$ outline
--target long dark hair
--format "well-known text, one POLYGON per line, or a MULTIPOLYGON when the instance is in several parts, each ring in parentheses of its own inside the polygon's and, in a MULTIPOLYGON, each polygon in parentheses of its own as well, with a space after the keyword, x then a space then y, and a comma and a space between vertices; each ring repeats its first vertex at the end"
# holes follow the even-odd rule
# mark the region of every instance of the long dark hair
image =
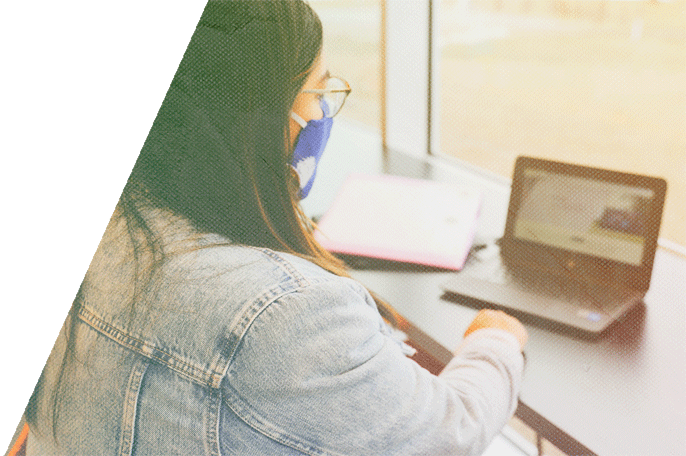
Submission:
POLYGON ((310 7, 301 1, 284 0, 280 1, 210 1, 207 5, 122 194, 121 204, 129 221, 137 220, 132 198, 142 190, 154 204, 186 218, 200 231, 220 234, 237 243, 271 248, 306 255, 313 255, 311 243, 303 231, 303 221, 293 197, 293 179, 288 167, 288 115, 296 97, 320 53, 322 42, 322 24, 310 7))
MULTIPOLYGON (((297 183, 290 168, 289 113, 300 91, 321 53, 323 37, 321 23, 315 12, 302 0, 244 1, 210 1, 205 9, 121 197, 120 204, 130 226, 148 230, 136 207, 134 196, 142 190, 156 204, 186 218, 201 232, 220 234, 239 244, 266 247, 299 255, 338 275, 347 276, 344 263, 321 247, 313 237, 313 224, 303 213, 299 204, 297 183)), ((377 298, 380 310, 387 320, 394 322, 392 310, 377 298)), ((148 245, 157 248, 156 258, 164 257, 150 236, 148 245)))
MULTIPOLYGON (((344 263, 322 248, 314 239, 312 222, 300 210, 297 182, 288 165, 290 157, 289 111, 322 51, 322 25, 314 11, 302 0, 209 0, 120 198, 117 211, 126 221, 140 275, 150 277, 150 268, 164 260, 164 248, 140 209, 140 199, 185 218, 200 232, 219 234, 238 244, 263 247, 295 254, 308 259, 337 275, 347 276, 344 263), (153 257, 152 264, 138 260, 153 257)), ((79 300, 79 294, 66 321, 67 345, 54 392, 58 390, 66 362, 73 353, 73 324, 79 300)), ((42 376, 26 409, 28 423, 35 423, 35 396, 44 380, 42 376)), ((394 314, 391 308, 377 298, 381 314, 393 324, 394 314)), ((52 411, 54 435, 58 403, 54 395, 52 411)), ((135 315, 133 302, 130 316, 135 315)))

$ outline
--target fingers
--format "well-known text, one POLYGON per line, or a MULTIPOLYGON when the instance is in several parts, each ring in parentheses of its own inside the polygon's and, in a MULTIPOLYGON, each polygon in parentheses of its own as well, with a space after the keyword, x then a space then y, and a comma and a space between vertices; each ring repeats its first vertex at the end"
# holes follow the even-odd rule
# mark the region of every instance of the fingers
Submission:
POLYGON ((515 318, 501 311, 486 309, 481 310, 470 324, 464 334, 465 337, 478 329, 492 328, 501 329, 510 332, 516 337, 520 344, 520 348, 523 349, 528 339, 528 335, 527 331, 521 323, 515 318))

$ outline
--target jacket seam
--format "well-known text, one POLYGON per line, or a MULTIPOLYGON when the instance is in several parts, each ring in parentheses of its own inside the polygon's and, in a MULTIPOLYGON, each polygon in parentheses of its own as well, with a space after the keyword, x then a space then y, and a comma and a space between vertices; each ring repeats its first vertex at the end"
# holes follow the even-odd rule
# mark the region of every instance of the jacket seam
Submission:
POLYGON ((129 379, 123 404, 122 431, 120 441, 120 449, 119 454, 122 456, 127 456, 132 454, 135 430, 137 407, 142 381, 148 366, 147 358, 141 358, 135 363, 129 379))
POLYGON ((167 366, 174 371, 195 382, 214 388, 219 388, 222 379, 225 375, 240 344, 247 331, 260 313, 275 301, 286 295, 303 289, 302 282, 298 282, 299 286, 287 282, 278 284, 250 300, 250 304, 237 314, 233 322, 229 325, 228 340, 208 370, 202 368, 189 363, 169 353, 146 341, 131 335, 104 320, 83 305, 79 309, 79 318, 97 331, 125 347, 147 358, 167 366))
POLYGON ((221 449, 219 441, 219 432, 220 412, 221 392, 218 390, 210 389, 208 395, 208 399, 207 417, 205 423, 205 443, 207 446, 206 450, 207 450, 209 456, 221 456, 221 449))
MULTIPOLYGON (((222 401, 247 425, 266 437, 283 445, 301 452, 309 456, 344 456, 340 453, 336 453, 321 448, 310 442, 300 440, 293 437, 278 426, 268 421, 253 409, 227 381, 222 389, 222 401)), ((249 319, 244 319, 245 324, 236 344, 231 344, 233 348, 227 367, 227 371, 232 360, 239 348, 240 344, 255 320, 260 316, 262 312, 279 299, 287 295, 303 290, 308 287, 297 287, 263 302, 263 305, 255 306, 260 300, 254 301, 250 307, 253 311, 249 319)), ((314 284, 307 282, 309 287, 314 284)), ((246 310, 243 314, 248 314, 246 310)))
MULTIPOLYGON (((222 354, 226 353, 224 357, 224 364, 220 378, 224 378, 229 368, 234 357, 240 346, 243 339, 254 322, 261 314, 265 310, 275 302, 285 296, 301 290, 306 287, 285 287, 281 284, 268 290, 257 298, 252 300, 248 306, 242 311, 238 313, 237 318, 231 325, 231 337, 225 345, 222 354)), ((216 387, 220 387, 220 382, 217 382, 216 387)))
POLYGON ((167 366, 176 372, 196 382, 210 386, 219 380, 214 380, 219 374, 215 372, 209 373, 200 368, 178 358, 173 355, 168 353, 145 341, 127 334, 120 329, 106 322, 84 306, 81 306, 79 310, 79 318, 93 328, 102 334, 118 343, 147 358, 155 360, 167 366))
POLYGON ((297 282, 299 286, 303 287, 309 285, 309 282, 299 270, 289 261, 277 252, 269 249, 252 247, 261 252, 267 256, 272 260, 280 267, 293 279, 297 282))
POLYGON ((247 425, 268 438, 288 447, 292 448, 309 456, 345 456, 340 453, 335 453, 319 448, 311 443, 301 441, 289 436, 289 434, 281 430, 275 425, 269 422, 253 411, 240 396, 231 386, 227 385, 226 389, 230 394, 222 395, 225 399, 223 402, 247 425))

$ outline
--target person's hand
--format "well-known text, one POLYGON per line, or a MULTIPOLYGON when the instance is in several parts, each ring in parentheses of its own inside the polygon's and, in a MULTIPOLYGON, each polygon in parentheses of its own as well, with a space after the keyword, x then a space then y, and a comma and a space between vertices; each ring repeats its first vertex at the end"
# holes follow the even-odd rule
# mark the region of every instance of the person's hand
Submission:
POLYGON ((502 329, 511 333, 516 337, 520 344, 520 348, 523 349, 528 339, 528 333, 522 324, 515 318, 501 311, 483 309, 478 313, 465 332, 464 337, 479 329, 492 328, 502 329))

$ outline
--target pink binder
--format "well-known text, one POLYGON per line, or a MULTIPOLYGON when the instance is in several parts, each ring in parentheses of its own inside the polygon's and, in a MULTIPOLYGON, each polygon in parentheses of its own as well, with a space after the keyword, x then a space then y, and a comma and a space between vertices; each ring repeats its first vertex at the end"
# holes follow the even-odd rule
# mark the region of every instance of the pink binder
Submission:
POLYGON ((472 244, 483 196, 479 191, 454 184, 384 175, 378 176, 353 174, 346 179, 332 206, 319 222, 315 237, 321 245, 332 252, 405 262, 458 270, 463 267, 472 244))

